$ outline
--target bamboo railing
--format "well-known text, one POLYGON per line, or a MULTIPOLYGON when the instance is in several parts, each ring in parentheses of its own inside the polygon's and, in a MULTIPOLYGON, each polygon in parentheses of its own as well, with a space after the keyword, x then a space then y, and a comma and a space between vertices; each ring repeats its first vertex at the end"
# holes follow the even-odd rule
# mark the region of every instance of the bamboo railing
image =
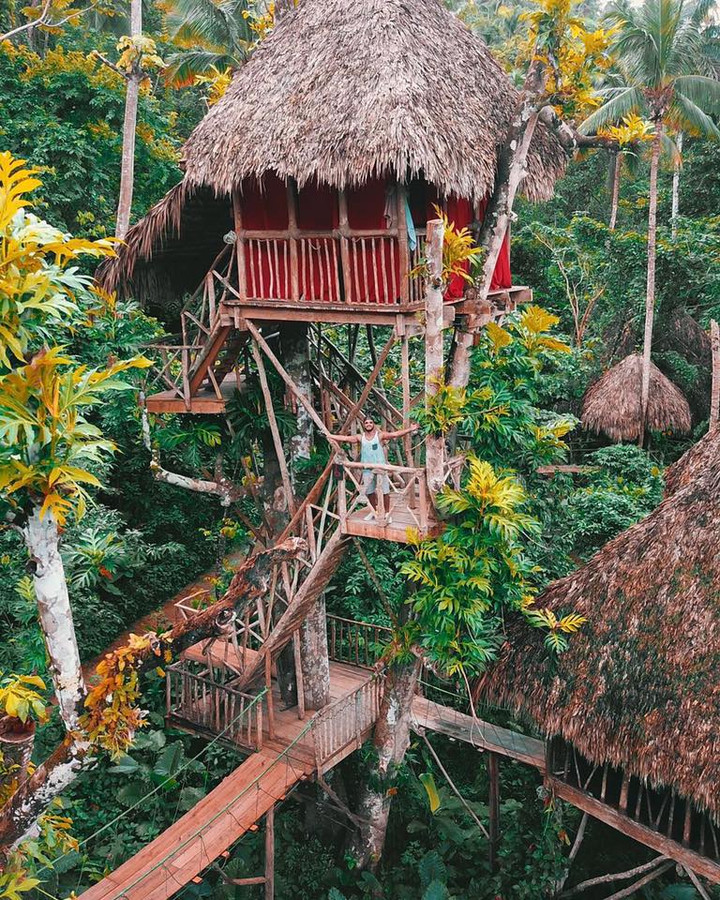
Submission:
POLYGON ((381 698, 381 683, 379 679, 373 678, 363 684, 354 692, 325 707, 312 719, 311 726, 317 767, 319 771, 337 754, 353 743, 359 748, 376 721, 379 713, 381 698))
POLYGON ((329 658, 333 661, 344 663, 358 667, 372 669, 381 657, 392 634, 391 627, 335 616, 327 615, 329 658))

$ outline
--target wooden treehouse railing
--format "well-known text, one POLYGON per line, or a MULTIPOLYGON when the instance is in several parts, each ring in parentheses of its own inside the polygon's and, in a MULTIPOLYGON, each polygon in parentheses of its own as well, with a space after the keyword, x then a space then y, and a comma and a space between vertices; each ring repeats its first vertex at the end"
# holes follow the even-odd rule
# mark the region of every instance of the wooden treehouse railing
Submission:
POLYGON ((233 688, 232 683, 215 681, 210 675, 207 669, 200 673, 193 671, 193 664, 186 659, 167 667, 166 674, 166 711, 168 720, 177 724, 191 724, 195 729, 215 735, 222 734, 225 739, 251 750, 260 750, 263 744, 263 708, 264 690, 255 695, 239 692, 233 688))
POLYGON ((383 527, 401 509, 410 516, 410 527, 415 527, 421 535, 425 533, 431 520, 432 503, 427 486, 425 470, 421 468, 347 461, 342 461, 338 464, 341 471, 339 482, 338 508, 340 517, 344 523, 358 507, 368 514, 373 514, 379 526, 383 527), (377 507, 373 505, 364 491, 363 481, 376 489, 377 507), (383 485, 389 490, 389 510, 385 511, 383 485))
POLYGON ((374 678, 362 684, 355 692, 340 699, 319 711, 312 720, 311 727, 317 769, 322 772, 336 756, 352 744, 358 749, 367 738, 378 717, 382 693, 382 683, 378 678, 374 678))
POLYGON ((333 661, 349 664, 357 667, 372 669, 382 656, 392 634, 392 629, 386 626, 349 619, 337 616, 327 615, 329 658, 333 661))

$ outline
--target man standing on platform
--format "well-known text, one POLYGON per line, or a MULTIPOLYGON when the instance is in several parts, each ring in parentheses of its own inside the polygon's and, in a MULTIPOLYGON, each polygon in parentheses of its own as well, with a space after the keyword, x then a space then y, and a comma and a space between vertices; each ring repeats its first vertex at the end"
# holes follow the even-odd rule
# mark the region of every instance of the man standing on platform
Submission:
MULTIPOLYGON (((388 464, 384 445, 389 440, 400 438, 418 429, 418 424, 414 423, 408 427, 397 431, 380 431, 371 415, 366 415, 362 424, 362 433, 355 435, 333 435, 334 439, 341 443, 361 444, 360 462, 384 466, 388 464)), ((376 511, 379 511, 379 495, 381 496, 386 516, 386 524, 392 524, 389 514, 390 504, 390 487, 388 473, 376 473, 369 469, 362 472, 362 491, 374 509, 364 519, 369 522, 376 521, 376 511)))

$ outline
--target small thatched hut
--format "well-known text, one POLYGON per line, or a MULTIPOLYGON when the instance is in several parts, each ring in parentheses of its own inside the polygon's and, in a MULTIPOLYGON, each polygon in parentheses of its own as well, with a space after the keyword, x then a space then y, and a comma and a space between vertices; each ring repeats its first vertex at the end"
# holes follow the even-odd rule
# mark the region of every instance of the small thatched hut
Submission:
POLYGON ((559 614, 575 611, 588 619, 578 634, 571 635, 569 650, 554 658, 543 645, 543 635, 517 623, 502 658, 482 685, 483 698, 523 712, 549 737, 574 748, 587 764, 582 775, 550 769, 561 780, 575 779, 577 787, 609 803, 613 776, 617 782, 612 803, 630 817, 717 862, 720 858, 715 827, 720 817, 720 522, 720 432, 709 435, 670 470, 670 494, 653 513, 602 548, 585 566, 549 587, 537 601, 559 614), (647 815, 646 794, 654 812, 647 815))
MULTIPOLYGON (((584 427, 597 433, 603 433, 615 441, 636 441, 640 435, 641 418, 642 355, 631 354, 606 372, 602 377, 589 388, 584 397, 581 420, 584 427)), ((691 411, 687 400, 682 392, 651 362, 648 409, 645 426, 652 431, 670 431, 682 434, 691 430, 691 411)))
MULTIPOLYGON (((233 81, 227 93, 195 129, 183 150, 184 179, 129 232, 125 247, 98 272, 102 286, 162 302, 195 289, 223 247, 223 237, 234 231, 243 248, 241 284, 230 278, 234 290, 253 300, 388 303, 410 302, 405 271, 435 203, 441 203, 459 227, 479 222, 495 177, 497 153, 516 106, 518 94, 485 45, 437 0, 305 0, 285 15, 233 81), (410 252, 404 254, 407 227, 410 252)), ((561 146, 543 127, 536 132, 522 189, 533 200, 548 198, 566 162, 561 146)), ((495 287, 511 286, 507 244, 496 271, 495 287)))

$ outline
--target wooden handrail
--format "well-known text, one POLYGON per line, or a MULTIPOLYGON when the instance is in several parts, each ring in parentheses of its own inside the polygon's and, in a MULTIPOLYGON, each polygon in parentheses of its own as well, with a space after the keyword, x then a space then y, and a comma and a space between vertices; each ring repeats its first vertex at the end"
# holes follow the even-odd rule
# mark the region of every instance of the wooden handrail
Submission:
POLYGON ((367 462, 338 460, 338 464, 344 468, 353 469, 401 474, 408 474, 420 476, 425 470, 420 467, 413 467, 401 466, 390 464, 383 464, 367 462))

